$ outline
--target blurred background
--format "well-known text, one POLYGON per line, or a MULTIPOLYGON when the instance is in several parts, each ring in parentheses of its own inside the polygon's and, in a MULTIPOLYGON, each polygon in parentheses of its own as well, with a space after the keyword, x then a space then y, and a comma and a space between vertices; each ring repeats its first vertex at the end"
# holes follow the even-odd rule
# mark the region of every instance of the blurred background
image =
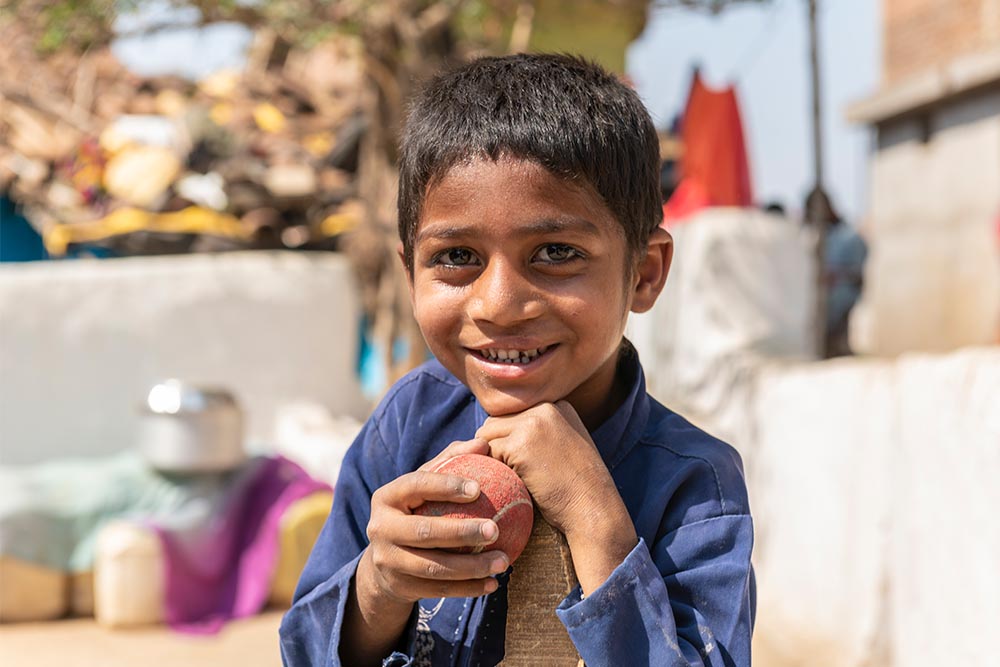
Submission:
POLYGON ((754 660, 765 667, 885 667, 951 664, 1000 665, 988 646, 1000 623, 1000 483, 1000 0, 284 0, 272 2, 207 0, 2 0, 0 15, 0 664, 122 666, 140 664, 278 665, 277 624, 328 508, 342 454, 379 397, 395 379, 427 358, 395 256, 396 155, 406 100, 422 79, 445 65, 482 54, 567 50, 597 60, 635 87, 660 130, 665 221, 677 244, 670 280, 655 309, 628 322, 654 397, 740 449, 754 513, 758 597, 754 660))

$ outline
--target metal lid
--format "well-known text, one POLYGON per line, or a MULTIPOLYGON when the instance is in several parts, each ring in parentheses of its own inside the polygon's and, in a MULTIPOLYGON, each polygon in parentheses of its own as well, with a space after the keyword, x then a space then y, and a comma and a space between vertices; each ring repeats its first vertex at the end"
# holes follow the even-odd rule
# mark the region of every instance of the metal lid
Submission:
POLYGON ((203 412, 218 408, 237 408, 237 402, 230 392, 222 388, 201 386, 183 382, 177 379, 168 379, 152 387, 142 407, 144 411, 155 414, 172 415, 195 413, 203 412))

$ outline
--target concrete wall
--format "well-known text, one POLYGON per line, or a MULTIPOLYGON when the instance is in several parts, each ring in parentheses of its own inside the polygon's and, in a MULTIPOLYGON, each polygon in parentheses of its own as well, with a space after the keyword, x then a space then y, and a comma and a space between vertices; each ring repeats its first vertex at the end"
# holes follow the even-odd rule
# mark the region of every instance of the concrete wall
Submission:
POLYGON ((90 456, 111 453, 135 446, 136 408, 154 383, 168 377, 230 387, 246 410, 248 444, 251 449, 268 449, 273 441, 275 411, 285 402, 312 401, 329 408, 333 413, 364 417, 367 408, 356 380, 359 304, 350 267, 344 257, 328 253, 238 253, 88 261, 47 262, 0 266, 0 461, 6 464, 28 463, 66 455, 90 456))
POLYGON ((989 344, 1000 340, 1000 123, 1000 86, 992 91, 968 97, 938 109, 928 117, 929 127, 922 129, 919 117, 893 121, 879 128, 879 149, 873 157, 872 211, 867 231, 871 251, 865 275, 864 317, 869 327, 863 336, 868 352, 887 356, 913 350, 944 351, 967 345, 989 344), (930 129, 929 141, 923 142, 924 129, 930 129))

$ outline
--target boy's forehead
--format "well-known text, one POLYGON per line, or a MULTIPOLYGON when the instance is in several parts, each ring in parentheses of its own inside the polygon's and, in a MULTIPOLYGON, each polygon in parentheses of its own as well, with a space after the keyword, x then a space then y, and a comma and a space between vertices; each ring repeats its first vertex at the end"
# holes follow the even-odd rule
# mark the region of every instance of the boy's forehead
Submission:
POLYGON ((517 236, 530 237, 556 233, 572 233, 624 239, 623 227, 594 188, 584 179, 571 180, 554 174, 536 161, 502 156, 500 159, 476 158, 463 161, 454 165, 428 187, 417 223, 415 237, 416 243, 429 238, 451 238, 488 233, 510 238, 517 236))
POLYGON ((502 154, 495 159, 482 155, 473 155, 457 161, 446 168, 428 184, 428 192, 443 185, 449 188, 482 185, 482 175, 487 172, 501 171, 507 176, 528 182, 556 178, 554 174, 548 170, 537 161, 531 159, 516 157, 506 154, 502 154))
POLYGON ((470 158, 452 165, 428 185, 424 199, 425 213, 428 206, 463 206, 482 201, 491 203, 495 206, 519 206, 540 198, 553 205, 575 203, 581 200, 603 204, 595 189, 585 179, 570 179, 554 174, 536 161, 526 159, 503 156, 495 160, 485 157, 470 158))

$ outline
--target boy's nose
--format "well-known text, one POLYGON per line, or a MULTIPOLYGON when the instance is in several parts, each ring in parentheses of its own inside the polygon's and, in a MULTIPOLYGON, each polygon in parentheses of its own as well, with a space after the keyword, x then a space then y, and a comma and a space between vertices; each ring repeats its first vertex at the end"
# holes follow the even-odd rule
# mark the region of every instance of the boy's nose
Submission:
POLYGON ((538 290, 520 268, 502 260, 494 259, 489 262, 482 272, 476 279, 469 306, 469 313, 473 319, 503 326, 508 326, 537 317, 541 313, 543 306, 538 290))

